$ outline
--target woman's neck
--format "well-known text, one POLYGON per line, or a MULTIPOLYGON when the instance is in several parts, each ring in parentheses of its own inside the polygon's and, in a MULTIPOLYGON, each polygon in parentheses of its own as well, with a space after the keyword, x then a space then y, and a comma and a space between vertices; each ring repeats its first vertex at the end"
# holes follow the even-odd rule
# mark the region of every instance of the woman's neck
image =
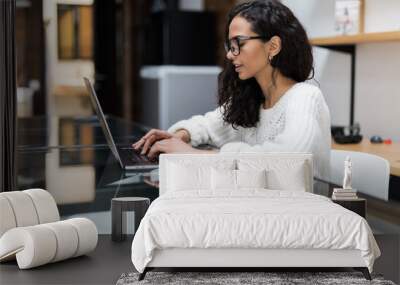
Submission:
POLYGON ((297 82, 282 75, 279 71, 276 71, 275 84, 273 84, 272 79, 272 73, 268 76, 260 76, 259 78, 255 77, 263 93, 265 100, 263 106, 264 109, 268 109, 273 107, 286 92, 288 90, 297 82))

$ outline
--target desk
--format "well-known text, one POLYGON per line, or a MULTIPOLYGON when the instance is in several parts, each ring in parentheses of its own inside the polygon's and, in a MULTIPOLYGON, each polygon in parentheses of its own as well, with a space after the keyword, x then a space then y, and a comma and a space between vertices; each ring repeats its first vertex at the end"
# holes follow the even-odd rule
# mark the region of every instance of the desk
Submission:
MULTIPOLYGON (((90 212, 101 213, 103 220, 108 218, 112 197, 146 197, 153 201, 158 195, 158 188, 145 183, 145 179, 152 176, 148 173, 122 170, 109 149, 97 117, 72 117, 40 117, 18 120, 17 174, 18 180, 17 185, 18 189, 43 188, 50 192, 56 200, 61 215, 66 216, 90 212)), ((139 137, 145 134, 148 129, 137 124, 113 117, 107 117, 110 129, 117 144, 125 145, 134 141, 135 137, 139 137)), ((330 186, 320 181, 316 190, 321 189, 321 194, 330 195, 334 186, 330 186)))
POLYGON ((380 156, 388 160, 390 164, 390 174, 394 176, 400 176, 400 143, 384 144, 383 143, 379 144, 374 144, 370 143, 368 139, 363 139, 361 143, 357 144, 338 144, 332 141, 332 149, 342 150, 363 152, 372 154, 380 156))

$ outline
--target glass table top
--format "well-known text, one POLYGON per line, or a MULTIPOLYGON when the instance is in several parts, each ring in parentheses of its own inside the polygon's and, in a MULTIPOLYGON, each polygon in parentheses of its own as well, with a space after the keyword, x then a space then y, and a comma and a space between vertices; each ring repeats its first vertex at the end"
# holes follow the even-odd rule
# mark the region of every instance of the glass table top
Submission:
MULTIPOLYGON (((61 215, 66 215, 84 212, 103 211, 108 211, 110 207, 110 201, 112 197, 121 196, 140 196, 147 197, 153 200, 158 196, 158 189, 147 184, 143 180, 151 174, 144 172, 130 172, 122 170, 110 150, 96 117, 80 118, 40 117, 18 121, 17 174, 17 188, 21 190, 31 188, 43 188, 50 192, 57 202, 61 215)), ((107 118, 116 144, 121 145, 131 144, 148 130, 145 127, 116 118, 107 118)))

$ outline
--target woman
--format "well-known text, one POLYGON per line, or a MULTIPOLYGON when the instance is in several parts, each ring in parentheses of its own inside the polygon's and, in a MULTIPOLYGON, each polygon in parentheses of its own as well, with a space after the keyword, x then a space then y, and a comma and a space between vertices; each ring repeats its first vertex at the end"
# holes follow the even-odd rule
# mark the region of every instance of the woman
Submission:
POLYGON ((315 177, 328 179, 331 136, 330 138, 330 118, 329 111, 319 88, 303 82, 313 77, 313 60, 312 51, 305 30, 290 10, 277 0, 247 2, 234 7, 229 14, 226 30, 226 65, 219 77, 218 108, 213 111, 178 122, 165 131, 153 129, 132 146, 136 149, 141 149, 143 154, 153 157, 159 153, 196 152, 212 152, 208 150, 200 150, 192 147, 202 144, 209 144, 218 147, 220 152, 310 152, 314 154, 315 177))

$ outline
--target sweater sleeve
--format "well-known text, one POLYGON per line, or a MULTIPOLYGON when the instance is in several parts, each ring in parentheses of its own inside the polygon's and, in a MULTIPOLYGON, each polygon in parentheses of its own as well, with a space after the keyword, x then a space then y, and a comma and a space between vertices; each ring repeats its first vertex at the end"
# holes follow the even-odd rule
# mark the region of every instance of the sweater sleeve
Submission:
POLYGON ((241 142, 233 142, 225 144, 220 150, 222 152, 312 152, 317 141, 321 136, 321 128, 318 122, 321 100, 323 100, 322 94, 319 89, 315 89, 311 92, 307 92, 306 94, 292 94, 292 98, 289 99, 285 115, 285 127, 283 131, 275 137, 274 141, 266 141, 261 144, 255 145, 251 145, 241 142))
POLYGON ((188 131, 190 135, 191 140, 190 142, 193 146, 197 146, 201 144, 209 144, 214 146, 219 147, 229 142, 238 140, 238 131, 236 130, 230 125, 224 122, 220 107, 203 115, 195 115, 189 119, 180 121, 171 126, 168 130, 168 132, 172 133, 180 129, 184 129, 188 131))

